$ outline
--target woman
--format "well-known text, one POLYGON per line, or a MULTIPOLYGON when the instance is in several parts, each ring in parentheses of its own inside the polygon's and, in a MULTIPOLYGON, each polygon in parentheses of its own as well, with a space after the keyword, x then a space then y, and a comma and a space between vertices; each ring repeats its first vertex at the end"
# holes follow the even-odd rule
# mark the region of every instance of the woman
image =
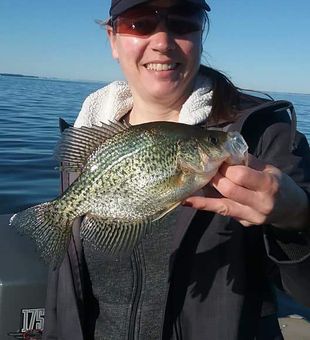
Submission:
POLYGON ((207 13, 210 9, 204 0, 157 0, 153 1, 133 0, 112 0, 109 20, 106 25, 113 57, 119 61, 127 81, 113 83, 89 96, 86 100, 74 126, 92 125, 116 119, 128 121, 131 125, 163 120, 193 124, 207 124, 210 128, 231 129, 243 126, 242 131, 249 144, 251 154, 249 167, 223 165, 206 190, 204 196, 188 198, 174 215, 167 217, 158 231, 142 241, 129 257, 120 260, 108 258, 79 238, 79 221, 76 222, 68 253, 60 268, 51 272, 49 283, 46 312, 45 339, 282 339, 277 321, 272 284, 277 284, 305 304, 310 305, 308 289, 310 283, 309 236, 310 151, 304 135, 296 133, 287 113, 290 104, 276 103, 240 93, 222 74, 200 64, 203 32, 208 22, 207 13))

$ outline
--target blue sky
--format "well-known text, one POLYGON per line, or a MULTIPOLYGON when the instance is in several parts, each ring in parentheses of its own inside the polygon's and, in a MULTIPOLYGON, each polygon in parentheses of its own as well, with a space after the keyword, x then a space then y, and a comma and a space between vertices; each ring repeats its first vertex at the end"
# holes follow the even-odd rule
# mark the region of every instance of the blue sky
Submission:
MULTIPOLYGON (((240 87, 261 90, 310 93, 310 45, 309 41, 310 25, 310 1, 306 0, 289 1, 284 0, 208 0, 212 10, 210 14, 211 25, 210 32, 204 43, 204 52, 203 61, 224 72, 240 87)), ((104 31, 95 24, 94 19, 107 18, 110 0, 0 0, 0 72, 18 73, 70 79, 110 81, 123 78, 118 65, 111 57, 108 42, 104 31)))

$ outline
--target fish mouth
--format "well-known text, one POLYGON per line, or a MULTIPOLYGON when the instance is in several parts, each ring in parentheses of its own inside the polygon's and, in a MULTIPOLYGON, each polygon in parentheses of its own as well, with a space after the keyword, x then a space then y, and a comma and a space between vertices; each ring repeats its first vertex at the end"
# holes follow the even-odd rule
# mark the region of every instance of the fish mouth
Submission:
POLYGON ((178 66, 180 64, 176 63, 148 63, 143 66, 148 70, 160 72, 163 71, 168 71, 175 70, 178 66))
POLYGON ((224 143, 224 147, 230 154, 231 155, 228 161, 228 163, 233 164, 241 164, 248 165, 248 146, 245 140, 239 132, 235 131, 233 132, 229 132, 228 135, 228 140, 224 143))

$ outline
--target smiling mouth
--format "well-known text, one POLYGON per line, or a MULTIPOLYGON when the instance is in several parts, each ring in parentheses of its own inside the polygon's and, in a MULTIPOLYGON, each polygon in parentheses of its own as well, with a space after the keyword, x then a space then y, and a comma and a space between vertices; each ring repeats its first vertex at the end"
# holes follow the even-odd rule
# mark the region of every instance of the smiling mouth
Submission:
POLYGON ((164 63, 148 63, 150 64, 146 64, 145 66, 147 70, 158 71, 167 71, 177 69, 175 68, 179 65, 176 63, 170 63, 172 64, 164 63))

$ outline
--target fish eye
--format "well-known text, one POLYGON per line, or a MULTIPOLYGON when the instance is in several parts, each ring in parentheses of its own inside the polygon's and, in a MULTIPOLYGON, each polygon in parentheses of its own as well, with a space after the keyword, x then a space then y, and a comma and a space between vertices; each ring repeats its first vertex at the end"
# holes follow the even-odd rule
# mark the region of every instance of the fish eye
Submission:
POLYGON ((213 145, 217 145, 218 143, 218 138, 217 138, 213 136, 212 135, 209 139, 209 140, 213 145))

